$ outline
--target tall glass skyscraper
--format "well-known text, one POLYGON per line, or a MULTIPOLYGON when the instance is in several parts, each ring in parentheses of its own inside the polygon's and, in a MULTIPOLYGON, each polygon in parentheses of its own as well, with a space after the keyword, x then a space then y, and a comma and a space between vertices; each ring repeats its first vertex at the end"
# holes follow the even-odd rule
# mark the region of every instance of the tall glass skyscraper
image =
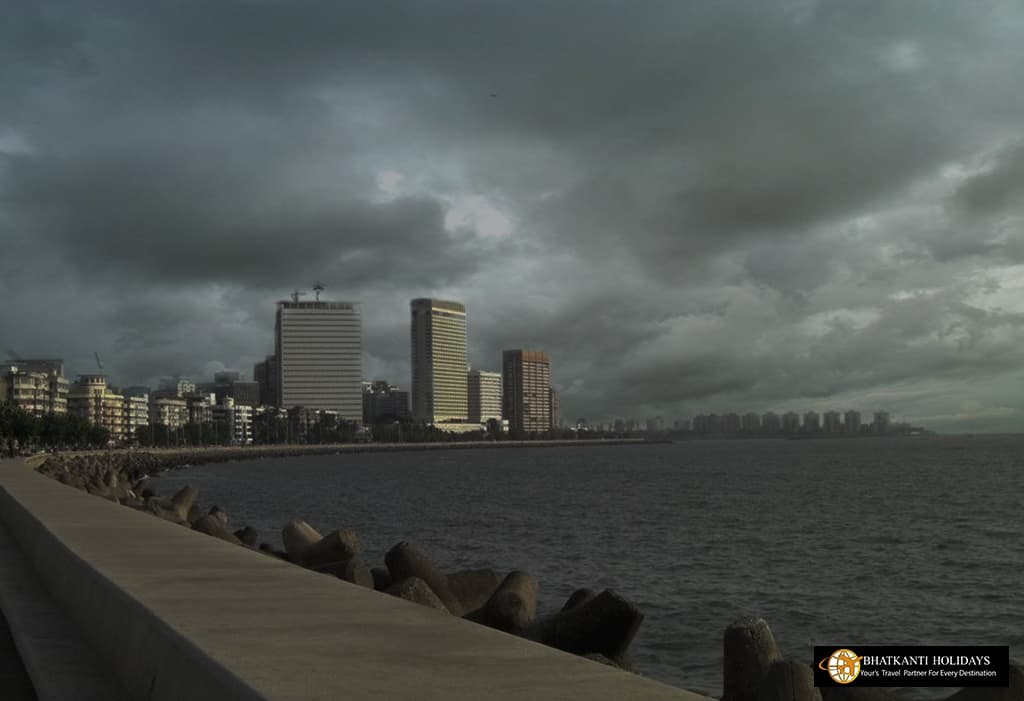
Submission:
POLYGON ((430 423, 449 421, 466 421, 468 417, 467 373, 468 367, 466 311, 464 305, 458 302, 419 297, 411 301, 411 348, 413 416, 415 420, 430 423))

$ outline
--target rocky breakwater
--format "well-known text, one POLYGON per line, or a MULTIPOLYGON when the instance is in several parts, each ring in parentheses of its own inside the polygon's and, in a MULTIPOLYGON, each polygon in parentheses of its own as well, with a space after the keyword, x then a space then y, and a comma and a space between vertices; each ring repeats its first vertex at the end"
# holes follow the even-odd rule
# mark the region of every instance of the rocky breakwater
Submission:
MULTIPOLYGON (((629 648, 645 616, 634 605, 611 590, 577 589, 559 610, 541 615, 537 609, 538 580, 526 571, 511 571, 503 576, 489 568, 444 573, 435 562, 409 542, 396 543, 386 554, 382 566, 366 565, 360 540, 353 529, 343 528, 323 534, 305 521, 295 519, 284 525, 281 533, 284 551, 260 540, 257 530, 247 525, 232 531, 227 515, 220 507, 200 508, 197 489, 187 485, 170 497, 158 496, 145 476, 182 464, 178 455, 163 461, 159 454, 141 454, 134 460, 107 461, 104 456, 76 456, 70 459, 49 459, 38 471, 63 483, 225 541, 356 585, 366 587, 624 670, 632 670, 629 648)), ((726 627, 723 639, 723 701, 900 701, 899 690, 857 687, 815 687, 812 668, 804 661, 783 657, 767 622, 760 617, 743 617, 726 627)), ((1009 688, 966 688, 953 693, 945 701, 1024 701, 1024 666, 1011 660, 1009 688)))
POLYGON ((156 475, 163 471, 207 463, 227 462, 240 460, 328 454, 339 453, 339 446, 304 446, 284 446, 189 448, 162 450, 121 450, 102 453, 98 452, 55 454, 48 457, 37 467, 38 471, 73 486, 105 496, 102 483, 111 473, 123 481, 133 484, 148 476, 156 475))
POLYGON ((360 586, 366 587, 518 636, 626 670, 633 669, 628 650, 644 618, 636 606, 613 591, 576 590, 560 610, 541 615, 537 608, 538 580, 527 572, 513 571, 503 575, 489 568, 445 573, 435 562, 409 542, 396 543, 387 553, 381 566, 371 567, 364 562, 361 542, 355 530, 344 528, 322 533, 303 520, 294 520, 284 525, 281 534, 284 551, 262 541, 258 532, 248 524, 234 530, 221 507, 201 508, 198 490, 188 485, 169 497, 157 494, 147 476, 183 464, 184 456, 138 453, 112 456, 98 455, 55 456, 39 467, 39 472, 67 485, 225 541, 360 586))
POLYGON ((49 457, 37 467, 37 471, 61 482, 96 495, 114 500, 129 500, 133 487, 150 475, 154 475, 164 470, 179 467, 185 464, 181 456, 174 454, 120 452, 104 454, 57 454, 49 457))

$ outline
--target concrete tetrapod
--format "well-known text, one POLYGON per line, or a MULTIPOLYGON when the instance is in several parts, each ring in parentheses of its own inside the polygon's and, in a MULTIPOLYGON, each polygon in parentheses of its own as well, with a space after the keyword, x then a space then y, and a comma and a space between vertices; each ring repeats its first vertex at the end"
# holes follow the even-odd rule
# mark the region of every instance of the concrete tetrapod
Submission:
POLYGON ((585 658, 611 667, 622 668, 614 662, 614 661, 599 653, 588 653, 581 656, 585 658))
POLYGON ((189 513, 196 501, 198 494, 198 490, 190 485, 186 485, 179 490, 170 500, 174 510, 182 521, 188 520, 189 513))
POLYGON ((488 569, 477 569, 455 572, 447 575, 448 588, 457 601, 462 612, 469 612, 474 611, 484 606, 500 585, 502 580, 494 570, 488 569))
POLYGON ((814 673, 807 664, 794 660, 783 660, 772 664, 760 686, 757 696, 757 701, 823 701, 819 689, 814 686, 814 673))
POLYGON ((242 541, 232 533, 228 529, 222 520, 215 515, 209 514, 196 521, 193 525, 193 530, 213 536, 230 543, 238 545, 244 545, 242 541))
POLYGON ((374 588, 374 580, 369 568, 358 558, 351 558, 346 560, 309 566, 313 571, 334 576, 345 581, 369 588, 374 588))
POLYGON ((573 592, 567 600, 562 609, 562 611, 567 611, 585 603, 593 599, 597 595, 591 590, 584 587, 573 592))
POLYGON ((346 564, 340 576, 342 580, 364 587, 374 589, 374 580, 369 568, 358 558, 352 558, 346 564))
POLYGON ((418 578, 427 584, 448 611, 456 615, 461 615, 461 610, 458 602, 452 594, 448 587, 447 579, 434 562, 427 557, 408 542, 403 541, 390 548, 385 557, 385 563, 394 582, 399 582, 412 577, 418 578))
POLYGON ((301 564, 312 567, 325 564, 349 560, 358 556, 362 551, 361 545, 357 535, 352 529, 334 530, 306 548, 302 555, 301 564))
POLYGON ((284 546, 290 560, 295 563, 302 564, 306 550, 315 543, 322 539, 322 535, 306 522, 301 520, 292 520, 282 528, 282 538, 284 546))
POLYGON ((286 552, 277 549, 271 544, 263 542, 258 545, 258 551, 289 563, 291 562, 286 552))
POLYGON ((235 537, 239 539, 245 546, 256 549, 259 538, 259 534, 257 530, 250 526, 245 526, 245 527, 234 532, 235 537))
POLYGON ((630 669, 629 648, 644 618, 643 614, 632 603, 610 590, 606 590, 597 595, 583 600, 575 606, 542 619, 528 632, 527 637, 554 648, 580 655, 598 653, 624 669, 630 669))
POLYGON ((759 688, 773 663, 781 661, 782 657, 768 623, 761 617, 746 616, 739 619, 726 628, 723 641, 723 692, 722 701, 756 701, 759 688))
POLYGON ((374 589, 378 591, 384 591, 393 584, 389 571, 384 567, 374 567, 371 569, 371 573, 374 583, 374 589))
POLYGON ((534 622, 536 613, 538 582, 531 574, 520 571, 512 571, 502 582, 494 593, 481 608, 466 615, 467 619, 514 635, 523 635, 534 622))
POLYGON ((436 595, 426 582, 416 577, 409 577, 401 581, 391 585, 385 592, 402 599, 442 611, 450 612, 436 595))
POLYGON ((172 501, 158 496, 151 496, 144 501, 144 510, 165 520, 181 525, 189 525, 189 522, 181 517, 172 501))

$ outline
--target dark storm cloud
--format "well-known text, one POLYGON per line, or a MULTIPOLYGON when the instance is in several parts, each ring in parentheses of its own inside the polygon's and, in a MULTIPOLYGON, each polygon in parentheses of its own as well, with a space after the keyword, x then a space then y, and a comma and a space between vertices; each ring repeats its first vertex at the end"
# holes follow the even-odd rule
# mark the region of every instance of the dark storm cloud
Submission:
POLYGON ((161 283, 221 282, 258 287, 286 286, 290 280, 322 277, 343 280, 350 286, 369 285, 385 276, 398 276, 410 284, 436 284, 474 271, 477 253, 459 245, 444 227, 444 212, 438 201, 423 197, 406 197, 376 204, 339 191, 334 198, 310 202, 300 195, 276 189, 267 174, 247 173, 245 162, 235 167, 152 157, 130 152, 69 163, 27 158, 13 169, 14 186, 6 201, 19 210, 37 212, 32 245, 47 241, 93 275, 139 275, 161 283), (431 255, 445 249, 447 256, 431 255))
POLYGON ((778 402, 798 397, 808 400, 832 397, 856 389, 890 385, 924 377, 949 381, 971 377, 982 373, 1005 372, 1020 368, 1020 356, 1017 345, 1024 337, 1024 315, 990 312, 954 301, 911 299, 894 304, 880 317, 860 327, 838 321, 814 342, 796 347, 779 338, 775 354, 754 354, 747 348, 722 346, 718 353, 696 344, 698 348, 668 355, 652 365, 630 367, 607 391, 622 403, 637 395, 645 397, 651 406, 670 405, 681 397, 697 400, 718 397, 711 406, 735 410, 752 405, 751 396, 762 402, 778 402))
MULTIPOLYGON (((432 293, 467 300, 475 363, 493 369, 503 347, 533 346, 551 350, 568 415, 694 408, 725 399, 746 404, 865 393, 918 378, 994 377, 1020 366, 1018 310, 991 310, 1013 296, 1011 276, 996 269, 1024 260, 1019 224, 1023 98, 1010 89, 1024 65, 1023 11, 1012 1, 957 3, 803 0, 699 3, 581 0, 553 3, 227 0, 186 2, 25 2, 0 25, 0 89, 7 98, 0 120, 0 235, 10 256, 0 260, 0 291, 23 302, 0 312, 0 324, 46 355, 61 335, 36 320, 58 305, 69 356, 87 358, 93 346, 112 354, 128 382, 178 371, 201 372, 211 363, 246 365, 268 350, 273 303, 288 290, 324 278, 332 296, 363 300, 368 373, 406 374, 408 298, 432 293), (977 169, 978 154, 998 154, 977 169)), ((963 414, 920 402, 937 417, 963 414)))
POLYGON ((583 174, 540 208, 537 221, 550 238, 586 254, 635 255, 666 276, 682 262, 696 262, 752 239, 800 233, 811 225, 892 201, 908 182, 949 159, 969 153, 974 137, 943 90, 949 80, 946 42, 977 32, 977 21, 955 12, 939 21, 878 5, 884 20, 866 21, 872 12, 858 6, 856 13, 828 3, 805 23, 749 4, 726 3, 711 11, 675 8, 647 18, 638 39, 627 31, 604 37, 603 50, 584 54, 593 61, 588 72, 577 51, 587 52, 589 35, 565 52, 570 58, 539 77, 527 92, 528 117, 517 107, 499 124, 531 131, 573 146, 583 174), (907 41, 913 55, 901 58, 887 42, 907 41), (918 70, 915 55, 927 55, 929 64, 918 70), (659 27, 650 26, 653 16, 663 20, 659 27))
POLYGON ((1000 211, 1012 205, 1019 211, 1024 201, 1024 143, 1016 143, 1001 152, 993 165, 987 170, 970 177, 961 185, 956 194, 956 201, 970 212, 983 214, 1000 211))
MULTIPOLYGON (((526 9, 488 3, 336 5, 332 3, 229 2, 215 5, 188 3, 119 6, 118 13, 85 13, 78 38, 50 13, 33 23, 53 27, 48 51, 60 56, 71 47, 102 54, 105 39, 117 38, 91 88, 100 97, 118 88, 151 123, 155 138, 166 127, 164 109, 187 111, 196 101, 226 102, 272 113, 314 109, 308 92, 315 87, 364 85, 399 109, 415 108, 419 126, 444 146, 528 137, 571 146, 570 157, 591 171, 613 169, 601 180, 585 179, 549 205, 557 212, 545 235, 575 237, 575 227, 564 225, 603 205, 620 212, 589 234, 619 241, 627 228, 639 228, 644 240, 634 251, 650 262, 705 248, 720 250, 731 236, 751 236, 769 230, 791 230, 866 204, 958 149, 942 94, 920 89, 920 76, 877 66, 886 40, 932 28, 938 35, 922 37, 923 51, 948 39, 944 32, 971 33, 973 15, 954 11, 922 26, 920 14, 878 6, 884 21, 865 9, 853 13, 831 2, 814 8, 805 21, 745 3, 724 3, 714 9, 666 3, 648 5, 623 23, 620 3, 563 3, 526 9), (676 154, 657 180, 643 177, 621 159, 642 165, 654 150, 676 154), (630 190, 652 188, 639 202, 630 190), (484 99, 491 91, 499 92, 500 103, 484 99)), ((274 162, 257 158, 247 165, 258 171, 274 162)), ((491 173, 502 171, 488 162, 477 166, 491 173)))

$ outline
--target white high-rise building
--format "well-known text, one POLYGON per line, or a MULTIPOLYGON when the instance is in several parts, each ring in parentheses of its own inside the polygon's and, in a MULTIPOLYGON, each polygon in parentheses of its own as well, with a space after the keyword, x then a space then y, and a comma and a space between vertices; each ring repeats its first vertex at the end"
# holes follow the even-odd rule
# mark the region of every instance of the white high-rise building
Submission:
POLYGON ((468 401, 469 405, 468 416, 470 422, 484 423, 491 419, 502 420, 502 374, 497 372, 490 372, 478 370, 471 370, 468 375, 468 401))
POLYGON ((335 411, 342 420, 362 421, 361 314, 357 303, 317 301, 278 302, 276 323, 277 395, 279 406, 284 408, 301 407, 308 409, 335 411))
POLYGON ((468 363, 466 313, 464 305, 458 302, 426 298, 411 301, 411 323, 412 411, 414 420, 429 423, 452 421, 467 421, 469 415, 468 394, 468 363))
POLYGON ((71 386, 68 395, 68 412, 86 419, 95 426, 101 427, 109 431, 111 443, 119 443, 125 438, 124 407, 124 397, 109 387, 107 375, 90 374, 79 376, 75 384, 71 386))
POLYGON ((222 420, 227 427, 231 443, 235 445, 248 445, 252 443, 252 422, 253 414, 252 407, 245 405, 237 404, 232 397, 225 397, 222 403, 212 408, 214 417, 222 420))
POLYGON ((149 398, 147 394, 140 395, 131 395, 125 394, 123 401, 123 419, 125 434, 128 441, 133 443, 137 438, 138 430, 150 424, 150 417, 149 398))
POLYGON ((48 413, 61 414, 67 413, 68 396, 70 383, 64 375, 64 365, 62 360, 32 360, 18 359, 0 369, 0 402, 7 401, 20 408, 37 416, 42 416, 48 413))

